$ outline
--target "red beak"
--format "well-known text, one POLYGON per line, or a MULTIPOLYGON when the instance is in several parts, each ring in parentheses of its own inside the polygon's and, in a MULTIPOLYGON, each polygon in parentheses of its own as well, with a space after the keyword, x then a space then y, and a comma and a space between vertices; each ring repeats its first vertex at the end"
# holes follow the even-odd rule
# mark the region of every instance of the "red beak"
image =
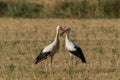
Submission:
POLYGON ((66 30, 62 29, 63 32, 59 35, 64 35, 62 34, 67 33, 66 30))

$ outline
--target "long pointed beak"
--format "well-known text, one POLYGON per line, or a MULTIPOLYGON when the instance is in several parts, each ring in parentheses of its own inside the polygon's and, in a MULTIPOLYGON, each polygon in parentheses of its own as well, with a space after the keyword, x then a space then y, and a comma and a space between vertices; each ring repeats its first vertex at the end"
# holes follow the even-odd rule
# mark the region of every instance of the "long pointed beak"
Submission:
POLYGON ((63 32, 59 34, 62 35, 64 35, 62 34, 67 33, 66 30, 62 29, 63 32))

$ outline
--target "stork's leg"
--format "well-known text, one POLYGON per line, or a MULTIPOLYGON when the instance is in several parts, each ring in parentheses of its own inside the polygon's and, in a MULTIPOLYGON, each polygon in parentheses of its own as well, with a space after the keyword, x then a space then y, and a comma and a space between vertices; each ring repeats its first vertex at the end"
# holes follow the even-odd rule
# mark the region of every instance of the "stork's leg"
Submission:
POLYGON ((73 63, 73 67, 76 68, 77 68, 77 59, 74 55, 73 63))
POLYGON ((48 70, 48 57, 45 61, 45 69, 47 73, 48 70))
POLYGON ((73 66, 73 55, 70 54, 70 61, 69 65, 72 66, 73 66))
POLYGON ((71 60, 71 64, 73 68, 74 65, 74 57, 72 55, 71 60))
POLYGON ((50 67, 50 73, 52 70, 52 68, 53 56, 51 56, 50 67))
POLYGON ((77 59, 75 57, 75 68, 77 65, 77 59))

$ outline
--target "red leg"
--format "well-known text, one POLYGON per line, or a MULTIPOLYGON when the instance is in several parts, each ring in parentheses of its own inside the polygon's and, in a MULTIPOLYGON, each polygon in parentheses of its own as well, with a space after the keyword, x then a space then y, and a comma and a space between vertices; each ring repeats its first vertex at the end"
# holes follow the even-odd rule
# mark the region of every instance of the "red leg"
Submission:
POLYGON ((45 69, 47 73, 48 70, 48 57, 45 61, 45 69))
POLYGON ((53 60, 53 56, 51 56, 50 67, 50 73, 52 70, 52 66, 53 60))

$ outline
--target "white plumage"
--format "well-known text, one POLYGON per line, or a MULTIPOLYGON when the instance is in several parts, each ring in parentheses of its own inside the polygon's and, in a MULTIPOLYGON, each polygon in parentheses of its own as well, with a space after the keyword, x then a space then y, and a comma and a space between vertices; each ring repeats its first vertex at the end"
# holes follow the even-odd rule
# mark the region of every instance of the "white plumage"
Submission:
POLYGON ((70 56, 75 56, 81 59, 83 63, 87 63, 86 62, 85 58, 81 49, 76 43, 72 42, 70 38, 69 39, 69 34, 71 30, 72 29, 68 28, 66 30, 66 36, 65 45, 67 49, 70 53, 70 56))
POLYGON ((65 45, 67 49, 72 51, 76 50, 74 47, 76 44, 72 42, 72 41, 68 39, 67 34, 66 36, 65 45))
POLYGON ((57 25, 56 31, 56 35, 54 41, 50 44, 42 49, 40 53, 36 59, 35 64, 36 64, 41 61, 45 59, 47 61, 45 65, 46 70, 47 72, 47 66, 48 68, 47 64, 48 66, 48 60, 47 60, 49 56, 51 61, 49 62, 51 63, 50 67, 52 68, 52 65, 53 57, 56 52, 59 48, 59 32, 60 30, 64 31, 62 27, 58 26, 57 25))

